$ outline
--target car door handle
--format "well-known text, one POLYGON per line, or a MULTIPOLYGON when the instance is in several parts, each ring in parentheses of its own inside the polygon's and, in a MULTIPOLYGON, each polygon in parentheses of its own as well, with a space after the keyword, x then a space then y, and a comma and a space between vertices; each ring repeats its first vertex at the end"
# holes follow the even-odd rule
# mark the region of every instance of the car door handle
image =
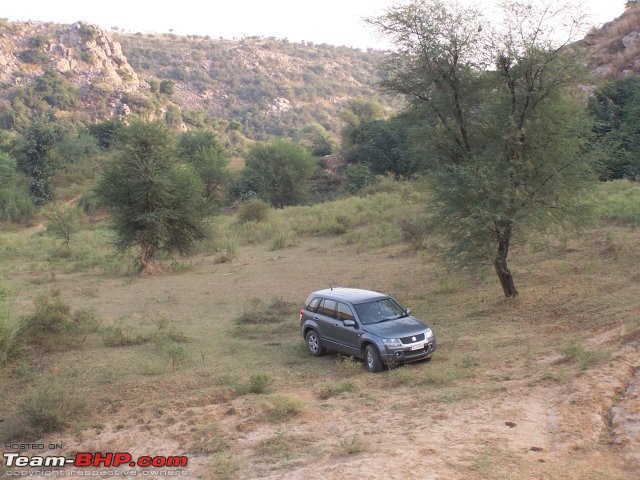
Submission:
POLYGON ((316 316, 311 317, 315 320, 318 320, 318 317, 316 316))

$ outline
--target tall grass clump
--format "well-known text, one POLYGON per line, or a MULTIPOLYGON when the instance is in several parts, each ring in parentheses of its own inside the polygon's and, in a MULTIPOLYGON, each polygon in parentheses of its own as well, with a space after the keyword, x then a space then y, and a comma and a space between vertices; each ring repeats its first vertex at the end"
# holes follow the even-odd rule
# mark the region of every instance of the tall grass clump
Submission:
POLYGON ((29 439, 38 438, 43 434, 59 431, 74 424, 81 419, 87 410, 87 403, 84 397, 77 393, 77 387, 74 385, 62 383, 57 379, 48 378, 43 382, 20 396, 17 400, 17 406, 12 415, 7 415, 4 422, 0 423, 0 437, 8 440, 29 441, 29 439))
POLYGON ((14 321, 10 313, 7 303, 6 294, 4 290, 0 289, 0 366, 4 365, 18 354, 20 346, 20 324, 14 321))

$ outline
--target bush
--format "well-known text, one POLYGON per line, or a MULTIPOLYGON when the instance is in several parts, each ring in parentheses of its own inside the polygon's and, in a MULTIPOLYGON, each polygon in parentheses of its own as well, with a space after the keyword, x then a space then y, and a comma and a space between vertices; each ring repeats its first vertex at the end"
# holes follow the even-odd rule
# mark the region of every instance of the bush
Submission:
POLYGON ((84 400, 73 393, 72 389, 52 382, 39 387, 25 395, 20 404, 20 413, 27 425, 36 433, 47 433, 57 431, 67 426, 82 413, 86 405, 84 400))
POLYGON ((323 386, 320 391, 319 395, 321 399, 327 399, 342 393, 353 391, 355 388, 355 384, 349 381, 345 381, 338 384, 328 384, 323 386))
POLYGON ((50 294, 40 294, 35 301, 35 311, 31 314, 23 317, 20 334, 21 339, 26 343, 50 349, 69 348, 75 346, 82 340, 82 336, 95 331, 99 328, 100 322, 91 310, 79 310, 72 312, 69 304, 62 299, 59 291, 54 291, 50 294))
POLYGON ((363 164, 359 164, 355 165, 349 165, 346 170, 344 184, 344 190, 348 193, 353 195, 359 192, 366 186, 371 184, 375 181, 375 177, 367 165, 363 164))
POLYGON ((269 204, 257 198, 254 198, 242 203, 238 211, 238 219, 240 223, 246 223, 251 221, 256 222, 261 222, 267 219, 270 208, 269 204))
POLYGON ((273 395, 261 404, 262 410, 266 418, 273 421, 282 421, 287 419, 290 417, 299 415, 305 408, 304 402, 299 399, 285 396, 283 395, 273 395))

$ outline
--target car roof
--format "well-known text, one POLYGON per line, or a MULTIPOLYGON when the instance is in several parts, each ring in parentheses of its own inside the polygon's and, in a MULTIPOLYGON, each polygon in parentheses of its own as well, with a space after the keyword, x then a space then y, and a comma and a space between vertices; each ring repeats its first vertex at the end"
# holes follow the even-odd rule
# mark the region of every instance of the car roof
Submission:
POLYGON ((338 287, 328 289, 320 290, 313 293, 313 295, 317 295, 332 299, 348 301, 352 303, 361 303, 382 298, 388 298, 388 295, 381 293, 362 289, 338 287))

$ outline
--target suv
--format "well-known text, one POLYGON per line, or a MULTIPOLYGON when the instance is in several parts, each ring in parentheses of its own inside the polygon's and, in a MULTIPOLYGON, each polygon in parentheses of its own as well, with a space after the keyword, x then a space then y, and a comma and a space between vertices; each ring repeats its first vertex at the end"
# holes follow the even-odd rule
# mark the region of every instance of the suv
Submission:
POLYGON ((430 358, 436 347, 436 339, 430 327, 411 316, 411 309, 405 309, 389 296, 381 293, 366 290, 347 288, 332 288, 314 292, 309 296, 300 312, 300 326, 310 354, 314 356, 321 356, 328 350, 338 351, 365 360, 366 368, 371 372, 380 372, 385 364, 399 364, 430 358))

